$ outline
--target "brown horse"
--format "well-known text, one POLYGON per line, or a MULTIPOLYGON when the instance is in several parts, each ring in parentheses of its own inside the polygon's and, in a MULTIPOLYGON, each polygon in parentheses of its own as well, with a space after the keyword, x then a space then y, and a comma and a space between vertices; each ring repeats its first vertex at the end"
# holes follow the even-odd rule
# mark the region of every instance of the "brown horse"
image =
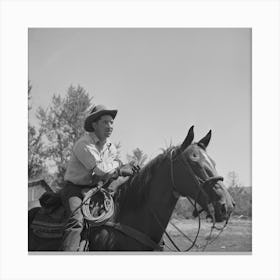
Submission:
MULTIPOLYGON (((120 187, 115 197, 116 209, 113 221, 97 227, 90 227, 87 231, 86 239, 89 241, 88 250, 101 251, 140 251, 159 250, 158 245, 166 228, 179 196, 184 196, 189 198, 194 201, 194 205, 199 204, 217 223, 228 219, 234 207, 234 202, 222 182, 223 178, 217 174, 214 161, 205 153, 211 137, 211 130, 206 136, 196 143, 192 143, 194 136, 193 127, 191 127, 183 143, 159 155, 152 160, 137 174, 128 181, 124 186, 120 187)), ((41 251, 50 250, 58 250, 60 239, 46 241, 41 238, 34 237, 31 229, 29 232, 29 250, 37 250, 41 251)), ((29 217, 31 222, 37 210, 31 208, 29 217)))

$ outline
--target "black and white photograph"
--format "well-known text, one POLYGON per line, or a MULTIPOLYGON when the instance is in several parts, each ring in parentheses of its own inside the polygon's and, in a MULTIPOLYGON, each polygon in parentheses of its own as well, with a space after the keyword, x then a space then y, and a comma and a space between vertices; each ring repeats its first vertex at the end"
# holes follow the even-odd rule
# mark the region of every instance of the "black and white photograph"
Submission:
POLYGON ((85 29, 31 28, 28 32, 28 78, 29 118, 28 135, 29 251, 146 251, 169 252, 252 252, 251 136, 251 29, 245 28, 89 28, 85 29))
POLYGON ((1 72, 0 126, 1 130, 0 221, 0 279, 122 279, 251 279, 279 279, 280 242, 279 141, 279 17, 279 1, 202 1, 75 1, 14 1, 2 0, 0 4, 1 72))

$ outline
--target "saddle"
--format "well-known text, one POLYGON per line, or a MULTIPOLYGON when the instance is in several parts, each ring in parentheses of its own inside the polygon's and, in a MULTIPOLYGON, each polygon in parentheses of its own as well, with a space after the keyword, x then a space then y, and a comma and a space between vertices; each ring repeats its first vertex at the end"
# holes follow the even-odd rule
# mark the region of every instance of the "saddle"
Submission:
MULTIPOLYGON (((62 238, 63 233, 67 222, 67 215, 66 211, 63 206, 60 194, 61 193, 47 192, 41 196, 39 200, 42 207, 39 210, 35 216, 31 224, 31 228, 36 236, 43 238, 62 238)), ((81 208, 83 214, 85 219, 90 226, 98 226, 103 224, 107 221, 113 216, 114 212, 114 202, 112 196, 108 192, 101 188, 93 188, 84 194, 84 199, 81 208)))
MULTIPOLYGON (((115 203, 111 195, 103 189, 98 189, 94 188, 86 193, 81 208, 87 225, 91 227, 104 225, 120 232, 155 250, 160 251, 162 250, 161 246, 153 241, 150 237, 143 233, 128 226, 110 221, 114 214, 115 209, 114 204, 115 203)), ((33 232, 37 237, 51 239, 58 238, 62 238, 67 220, 66 210, 63 207, 61 198, 59 193, 45 192, 39 200, 42 207, 39 210, 36 214, 30 226, 33 232)), ((82 238, 79 251, 83 251, 87 249, 88 243, 86 239, 82 238)))
POLYGON ((61 198, 59 193, 49 192, 45 192, 40 198, 39 200, 42 207, 39 210, 35 216, 31 224, 31 228, 36 236, 44 238, 61 238, 63 234, 64 228, 67 220, 66 211, 63 206, 61 198))

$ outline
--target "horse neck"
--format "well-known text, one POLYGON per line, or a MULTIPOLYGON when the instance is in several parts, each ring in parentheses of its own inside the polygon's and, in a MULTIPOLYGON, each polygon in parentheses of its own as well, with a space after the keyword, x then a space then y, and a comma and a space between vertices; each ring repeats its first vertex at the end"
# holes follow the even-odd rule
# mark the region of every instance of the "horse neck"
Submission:
POLYGON ((159 242, 160 238, 161 238, 165 228, 166 228, 175 206, 178 199, 173 194, 172 181, 171 183, 170 165, 167 159, 165 159, 160 166, 155 169, 153 176, 150 183, 149 195, 146 201, 139 208, 132 212, 126 214, 122 217, 121 222, 135 228, 151 237, 155 242, 159 242))
POLYGON ((172 183, 171 181, 170 168, 166 168, 165 172, 158 172, 153 181, 151 187, 151 191, 147 205, 148 211, 151 215, 152 212, 151 221, 151 231, 155 234, 157 238, 161 238, 162 235, 168 224, 168 223, 176 205, 178 198, 174 196, 172 183))

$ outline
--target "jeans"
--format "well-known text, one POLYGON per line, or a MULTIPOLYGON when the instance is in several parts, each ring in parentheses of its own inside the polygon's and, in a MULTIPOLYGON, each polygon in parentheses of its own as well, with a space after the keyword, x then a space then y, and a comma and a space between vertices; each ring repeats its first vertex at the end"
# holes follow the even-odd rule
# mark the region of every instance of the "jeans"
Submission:
POLYGON ((78 251, 81 239, 81 235, 83 228, 84 224, 84 220, 82 212, 80 207, 77 211, 76 209, 81 205, 83 198, 82 191, 84 186, 78 186, 70 182, 66 182, 66 184, 61 192, 62 197, 62 201, 67 213, 68 220, 66 224, 63 236, 62 244, 61 249, 63 251, 78 251))

